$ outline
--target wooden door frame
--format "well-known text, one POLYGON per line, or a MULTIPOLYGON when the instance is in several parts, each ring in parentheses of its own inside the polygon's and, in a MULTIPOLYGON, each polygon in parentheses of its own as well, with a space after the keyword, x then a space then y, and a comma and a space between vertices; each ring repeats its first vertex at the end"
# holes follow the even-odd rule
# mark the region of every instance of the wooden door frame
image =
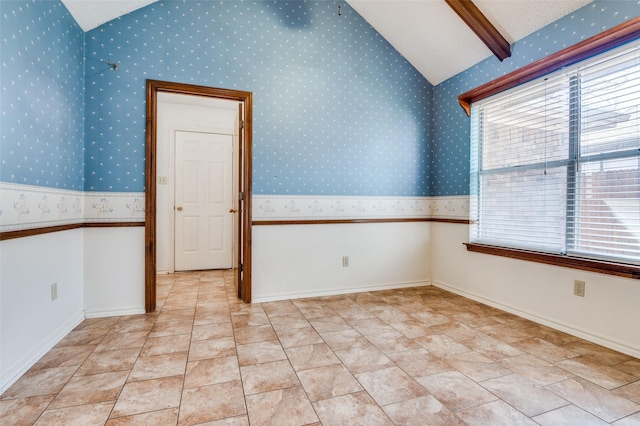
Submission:
POLYGON ((239 226, 243 237, 238 246, 238 258, 243 260, 242 281, 238 283, 238 289, 243 301, 251 303, 251 241, 252 211, 251 207, 252 189, 252 92, 241 91, 154 80, 146 80, 146 133, 145 196, 145 308, 146 312, 153 312, 156 308, 156 199, 157 125, 157 113, 158 93, 163 92, 196 96, 202 96, 240 102, 244 107, 244 121, 238 168, 239 178, 239 190, 243 195, 241 201, 236 193, 238 210, 239 226))

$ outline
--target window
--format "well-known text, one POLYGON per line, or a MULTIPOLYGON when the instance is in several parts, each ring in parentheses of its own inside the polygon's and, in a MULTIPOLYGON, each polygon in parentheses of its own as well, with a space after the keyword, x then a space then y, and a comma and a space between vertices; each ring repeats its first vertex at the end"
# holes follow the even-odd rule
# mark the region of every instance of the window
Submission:
POLYGON ((477 102, 471 105, 471 243, 477 243, 640 265, 640 42, 635 42, 477 102))

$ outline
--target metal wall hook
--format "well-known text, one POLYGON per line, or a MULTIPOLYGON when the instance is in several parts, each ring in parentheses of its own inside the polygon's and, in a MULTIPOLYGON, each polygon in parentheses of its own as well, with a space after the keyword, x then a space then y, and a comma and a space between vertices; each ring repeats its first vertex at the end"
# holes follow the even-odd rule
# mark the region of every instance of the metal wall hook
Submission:
POLYGON ((109 59, 102 60, 115 71, 119 70, 118 69, 118 63, 111 63, 109 59))

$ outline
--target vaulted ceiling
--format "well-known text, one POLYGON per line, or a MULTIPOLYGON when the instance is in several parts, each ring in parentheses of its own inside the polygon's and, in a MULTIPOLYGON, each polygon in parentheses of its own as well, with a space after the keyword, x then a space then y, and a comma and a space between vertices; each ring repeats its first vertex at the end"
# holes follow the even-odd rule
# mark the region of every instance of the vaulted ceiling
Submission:
MULTIPOLYGON (((490 50, 443 0, 345 0, 384 37, 432 84, 436 85, 492 55, 490 50)), ((592 0, 472 0, 477 7, 510 44, 585 5, 592 0)), ((156 0, 62 0, 83 30, 87 31, 113 19, 154 2, 156 0)))

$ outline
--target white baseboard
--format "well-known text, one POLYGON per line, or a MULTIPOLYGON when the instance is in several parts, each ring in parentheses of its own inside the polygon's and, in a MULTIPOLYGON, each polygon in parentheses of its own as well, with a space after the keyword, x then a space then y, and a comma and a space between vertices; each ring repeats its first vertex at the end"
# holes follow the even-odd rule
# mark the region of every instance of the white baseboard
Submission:
POLYGON ((0 375, 0 394, 2 394, 36 363, 41 358, 58 343, 70 332, 86 318, 81 311, 79 312, 66 323, 61 326, 46 339, 35 348, 27 354, 15 365, 11 367, 0 375))
POLYGON ((415 281, 395 283, 387 283, 376 285, 370 285, 345 288, 336 288, 310 291, 306 292, 283 293, 260 297, 252 297, 252 303, 259 303, 293 299, 317 297, 356 293, 362 292, 414 287, 431 285, 431 282, 427 280, 422 280, 420 281, 415 281))
POLYGON ((620 342, 613 341, 607 338, 584 330, 578 329, 569 325, 547 318, 535 314, 476 294, 465 291, 437 281, 433 281, 432 285, 437 287, 496 308, 519 316, 549 327, 600 345, 636 358, 640 358, 640 348, 632 347, 620 342))
POLYGON ((132 307, 130 308, 120 309, 114 310, 92 311, 85 311, 85 318, 97 318, 119 316, 123 316, 143 314, 146 312, 144 307, 132 307))

